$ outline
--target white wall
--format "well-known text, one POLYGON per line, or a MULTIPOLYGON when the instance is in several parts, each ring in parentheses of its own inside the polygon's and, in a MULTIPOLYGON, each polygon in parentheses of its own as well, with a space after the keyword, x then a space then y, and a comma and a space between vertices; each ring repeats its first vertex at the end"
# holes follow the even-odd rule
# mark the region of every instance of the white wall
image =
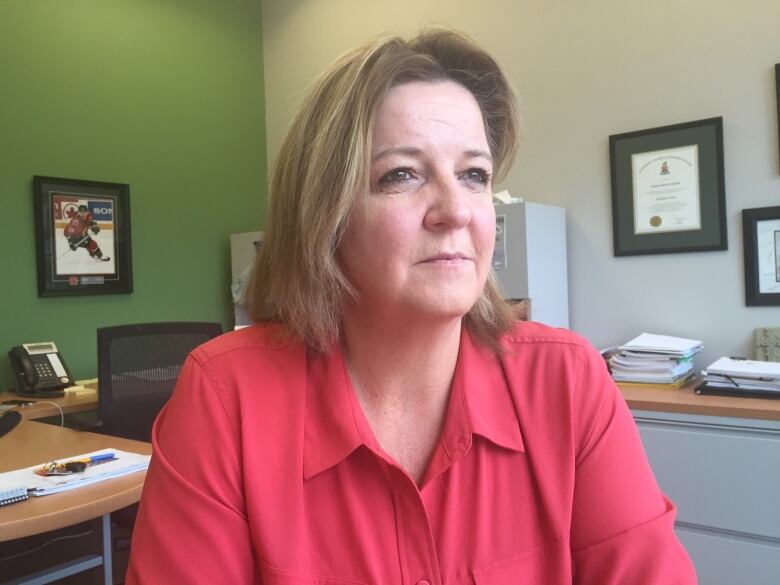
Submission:
POLYGON ((706 349, 696 364, 703 367, 720 355, 753 355, 753 329, 764 326, 780 326, 780 307, 745 307, 741 209, 780 205, 777 122, 774 88, 774 64, 780 61, 780 2, 773 0, 687 2, 524 0, 397 0, 390 2, 359 0, 264 0, 265 77, 269 160, 274 158, 287 127, 310 82, 337 56, 371 36, 386 32, 408 34, 425 25, 439 24, 461 29, 474 37, 498 59, 517 89, 524 128, 517 162, 502 187, 529 200, 565 206, 568 218, 571 327, 599 346, 617 343, 645 331, 703 339, 706 349), (613 258, 608 135, 717 116, 724 118, 728 251, 613 258))

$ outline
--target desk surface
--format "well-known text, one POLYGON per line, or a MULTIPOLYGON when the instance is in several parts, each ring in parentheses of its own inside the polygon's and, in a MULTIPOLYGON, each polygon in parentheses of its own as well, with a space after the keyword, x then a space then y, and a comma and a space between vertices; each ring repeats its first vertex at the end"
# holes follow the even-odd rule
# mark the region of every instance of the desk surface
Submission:
MULTIPOLYGON (((0 508, 0 542, 32 535, 64 527, 88 520, 133 504, 139 500, 146 473, 145 471, 64 492, 47 496, 33 497, 29 500, 0 508)), ((111 448, 151 455, 152 446, 148 443, 68 429, 24 419, 18 427, 0 439, 0 450, 2 457, 0 464, 0 473, 26 467, 55 459, 69 457, 105 448, 111 448)))
POLYGON ((771 420, 780 420, 780 399, 749 398, 709 395, 698 395, 693 390, 701 381, 695 381, 679 389, 633 385, 624 383, 617 384, 631 409, 731 417, 771 420))
POLYGON ((98 401, 96 388, 76 393, 66 393, 64 397, 54 398, 23 397, 8 391, 0 391, 0 401, 19 399, 33 401, 37 404, 26 406, 21 406, 14 409, 22 415, 23 419, 30 420, 59 415, 60 411, 52 403, 58 404, 64 414, 92 410, 96 410, 98 401))

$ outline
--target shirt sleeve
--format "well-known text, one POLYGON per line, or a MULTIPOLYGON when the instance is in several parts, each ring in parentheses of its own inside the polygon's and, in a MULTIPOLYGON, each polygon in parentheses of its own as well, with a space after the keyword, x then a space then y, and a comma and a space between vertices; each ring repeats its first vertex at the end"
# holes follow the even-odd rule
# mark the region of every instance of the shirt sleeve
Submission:
POLYGON ((675 507, 660 491, 644 452, 639 434, 631 414, 622 396, 609 375, 604 361, 596 351, 589 347, 578 397, 577 450, 571 536, 575 583, 579 585, 615 585, 629 583, 633 585, 694 585, 697 581, 691 561, 674 532, 675 507))
POLYGON ((237 417, 225 403, 194 357, 190 356, 185 363, 172 397, 158 417, 153 428, 153 456, 147 475, 133 533, 131 554, 126 581, 127 585, 155 585, 161 583, 224 583, 239 584, 260 582, 254 571, 253 555, 242 490, 241 457, 237 417))

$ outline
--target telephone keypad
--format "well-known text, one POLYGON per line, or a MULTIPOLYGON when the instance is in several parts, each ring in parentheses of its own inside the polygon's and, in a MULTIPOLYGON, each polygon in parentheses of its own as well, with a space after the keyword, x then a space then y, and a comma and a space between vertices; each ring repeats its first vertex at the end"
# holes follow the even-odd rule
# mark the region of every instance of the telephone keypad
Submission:
POLYGON ((49 364, 45 363, 35 364, 35 369, 40 377, 54 377, 54 372, 52 368, 49 364))

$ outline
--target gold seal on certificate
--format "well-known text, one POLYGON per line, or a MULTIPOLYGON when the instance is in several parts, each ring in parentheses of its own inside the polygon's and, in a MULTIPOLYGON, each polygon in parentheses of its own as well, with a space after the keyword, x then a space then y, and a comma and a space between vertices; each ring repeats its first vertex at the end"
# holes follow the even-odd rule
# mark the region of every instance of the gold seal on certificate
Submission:
POLYGON ((634 207, 634 235, 659 232, 701 230, 698 151, 698 145, 693 145, 648 152, 631 154, 634 207))

